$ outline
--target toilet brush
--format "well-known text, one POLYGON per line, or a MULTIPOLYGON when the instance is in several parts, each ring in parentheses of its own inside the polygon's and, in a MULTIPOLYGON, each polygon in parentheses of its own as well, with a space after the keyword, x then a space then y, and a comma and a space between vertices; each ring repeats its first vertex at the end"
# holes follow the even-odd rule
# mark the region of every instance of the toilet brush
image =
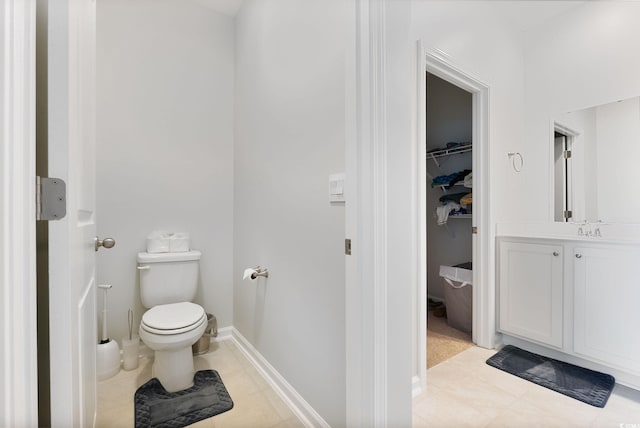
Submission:
POLYGON ((109 339, 107 333, 107 291, 113 286, 106 284, 102 284, 97 286, 104 291, 102 318, 102 334, 101 339, 97 347, 97 376, 98 380, 103 380, 111 377, 118 373, 120 368, 120 351, 117 342, 109 339))
POLYGON ((132 370, 138 367, 139 338, 133 336, 133 332, 134 316, 133 309, 128 309, 128 337, 122 337, 122 346, 123 366, 124 370, 132 370))

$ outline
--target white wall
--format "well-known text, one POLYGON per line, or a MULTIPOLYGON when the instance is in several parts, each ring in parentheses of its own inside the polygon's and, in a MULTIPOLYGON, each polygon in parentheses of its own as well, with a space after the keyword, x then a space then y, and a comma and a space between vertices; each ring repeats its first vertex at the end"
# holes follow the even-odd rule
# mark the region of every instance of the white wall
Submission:
MULTIPOLYGON (((640 57, 635 54, 640 48, 640 33, 637 29, 637 23, 640 18, 640 3, 616 1, 612 2, 585 2, 526 33, 526 77, 527 123, 526 134, 528 179, 523 190, 529 197, 521 199, 522 209, 530 213, 529 218, 538 221, 551 221, 551 189, 549 128, 551 119, 565 113, 640 95, 640 57)), ((620 170, 629 170, 630 164, 623 164, 625 159, 634 159, 616 150, 620 170)), ((607 194, 615 195, 617 185, 597 190, 599 199, 607 194)), ((616 200, 625 199, 621 194, 616 200)), ((638 223, 638 215, 633 218, 638 223)))
MULTIPOLYGON (((429 179, 427 190, 427 292, 430 297, 444 299, 443 282, 439 274, 439 265, 453 265, 472 261, 472 248, 471 219, 450 218, 446 225, 438 225, 435 215, 436 208, 441 205, 439 198, 446 193, 438 186, 431 188, 429 179)), ((427 127, 426 131, 427 141, 427 151, 446 147, 447 142, 472 142, 472 97, 470 93, 447 82, 431 74, 427 74, 427 127)), ((472 169, 472 152, 437 159, 439 166, 432 160, 427 160, 427 172, 433 176, 446 175, 466 169, 472 169)), ((469 192, 472 190, 459 186, 455 186, 445 192, 450 193, 469 192)))
POLYGON ((190 1, 164 0, 99 0, 97 12, 97 200, 98 232, 100 237, 113 237, 117 243, 113 249, 100 251, 97 255, 99 282, 114 285, 109 294, 109 335, 118 340, 127 333, 127 308, 134 307, 138 325, 142 312, 136 266, 136 253, 145 250, 145 237, 151 231, 160 228, 191 233, 192 248, 202 250, 200 291, 196 301, 216 316, 220 326, 232 325, 233 291, 232 268, 233 246, 234 30, 234 20, 190 1))
MULTIPOLYGON (((523 126, 524 78, 523 37, 499 14, 494 2, 460 1, 411 1, 410 41, 421 40, 427 50, 437 53, 455 67, 489 87, 489 195, 490 207, 489 216, 490 230, 485 231, 490 249, 486 256, 488 272, 484 272, 488 296, 493 296, 495 291, 494 224, 501 219, 516 218, 520 208, 512 202, 520 197, 522 177, 511 169, 506 152, 523 151, 522 130, 523 126)), ((423 361, 418 361, 414 350, 413 375, 417 374, 423 361)), ((417 90, 408 83, 404 84, 410 86, 408 97, 414 97, 417 90)), ((494 302, 490 299, 487 313, 494 314, 494 302)), ((417 333, 413 333, 413 349, 417 349, 417 333)), ((418 326, 417 314, 414 314, 413 326, 418 326)), ((477 199, 473 209, 479 209, 477 199)), ((493 322, 491 314, 488 322, 493 322)), ((482 269, 479 265, 473 269, 482 269)))
POLYGON ((344 206, 328 203, 328 175, 344 170, 345 134, 345 40, 351 23, 346 21, 348 2, 340 1, 260 0, 246 2, 236 19, 236 97, 234 265, 234 325, 331 426, 345 426, 345 315, 344 206), (268 268, 271 277, 257 281, 241 280, 243 269, 257 265, 268 268))
MULTIPOLYGON (((388 209, 385 230, 386 252, 383 256, 388 263, 380 269, 387 274, 383 280, 386 284, 386 355, 376 355, 386 363, 387 403, 387 426, 394 427, 410 426, 411 416, 411 378, 414 373, 410 354, 416 355, 409 346, 413 333, 408 327, 412 322, 412 311, 415 305, 411 298, 418 271, 411 252, 418 247, 417 205, 413 199, 417 193, 418 184, 415 179, 416 161, 416 147, 412 138, 417 126, 412 111, 418 94, 413 86, 416 82, 415 41, 411 39, 410 25, 411 2, 388 1, 385 8, 384 71, 385 80, 384 111, 386 118, 386 149, 385 176, 386 182, 382 186, 386 190, 386 195, 373 195, 374 200, 385 196, 388 209)), ((374 385, 381 381, 374 378, 374 385)))
POLYGON ((422 39, 427 49, 438 49, 453 64, 490 87, 490 186, 490 197, 493 214, 496 220, 518 217, 522 214, 518 206, 512 202, 520 192, 522 177, 512 172, 506 153, 510 151, 523 151, 522 127, 523 123, 524 92, 523 83, 524 75, 523 36, 509 25, 492 2, 462 1, 458 2, 442 1, 427 2, 412 1, 412 38, 422 39))

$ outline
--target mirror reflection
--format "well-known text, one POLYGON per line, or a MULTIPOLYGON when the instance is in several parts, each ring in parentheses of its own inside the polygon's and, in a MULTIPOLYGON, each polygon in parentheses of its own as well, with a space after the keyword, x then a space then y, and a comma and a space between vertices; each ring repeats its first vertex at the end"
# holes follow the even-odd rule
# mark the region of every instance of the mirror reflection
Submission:
POLYGON ((640 207, 640 197, 628 189, 634 189, 639 178, 640 160, 640 96, 563 114, 553 120, 552 151, 554 155, 554 220, 560 222, 575 222, 636 223, 640 207))

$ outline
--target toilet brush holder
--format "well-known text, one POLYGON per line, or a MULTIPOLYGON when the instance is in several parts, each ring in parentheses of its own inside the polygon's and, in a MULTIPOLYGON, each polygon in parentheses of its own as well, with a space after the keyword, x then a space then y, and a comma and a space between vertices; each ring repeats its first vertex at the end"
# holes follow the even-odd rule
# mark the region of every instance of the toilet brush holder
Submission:
POLYGON ((122 339, 123 366, 124 370, 135 370, 138 366, 139 339, 140 338, 135 336, 130 339, 126 337, 122 339))
POLYGON ((109 339, 107 333, 107 292, 112 286, 108 284, 98 284, 98 288, 102 289, 104 293, 102 317, 102 336, 100 341, 97 346, 96 365, 97 379, 102 380, 107 379, 117 374, 120 369, 120 351, 117 342, 109 339))
POLYGON ((117 342, 109 340, 104 343, 97 344, 96 366, 97 376, 97 380, 105 380, 117 374, 120 369, 120 351, 117 342))

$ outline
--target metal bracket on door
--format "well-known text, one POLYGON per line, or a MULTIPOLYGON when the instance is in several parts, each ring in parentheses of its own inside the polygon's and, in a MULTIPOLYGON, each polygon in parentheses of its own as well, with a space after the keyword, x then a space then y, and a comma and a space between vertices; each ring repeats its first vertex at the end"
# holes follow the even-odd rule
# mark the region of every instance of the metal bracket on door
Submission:
POLYGON ((41 220, 45 221, 54 220, 60 220, 66 216, 66 185, 63 179, 56 178, 42 177, 36 176, 36 220, 41 220))

